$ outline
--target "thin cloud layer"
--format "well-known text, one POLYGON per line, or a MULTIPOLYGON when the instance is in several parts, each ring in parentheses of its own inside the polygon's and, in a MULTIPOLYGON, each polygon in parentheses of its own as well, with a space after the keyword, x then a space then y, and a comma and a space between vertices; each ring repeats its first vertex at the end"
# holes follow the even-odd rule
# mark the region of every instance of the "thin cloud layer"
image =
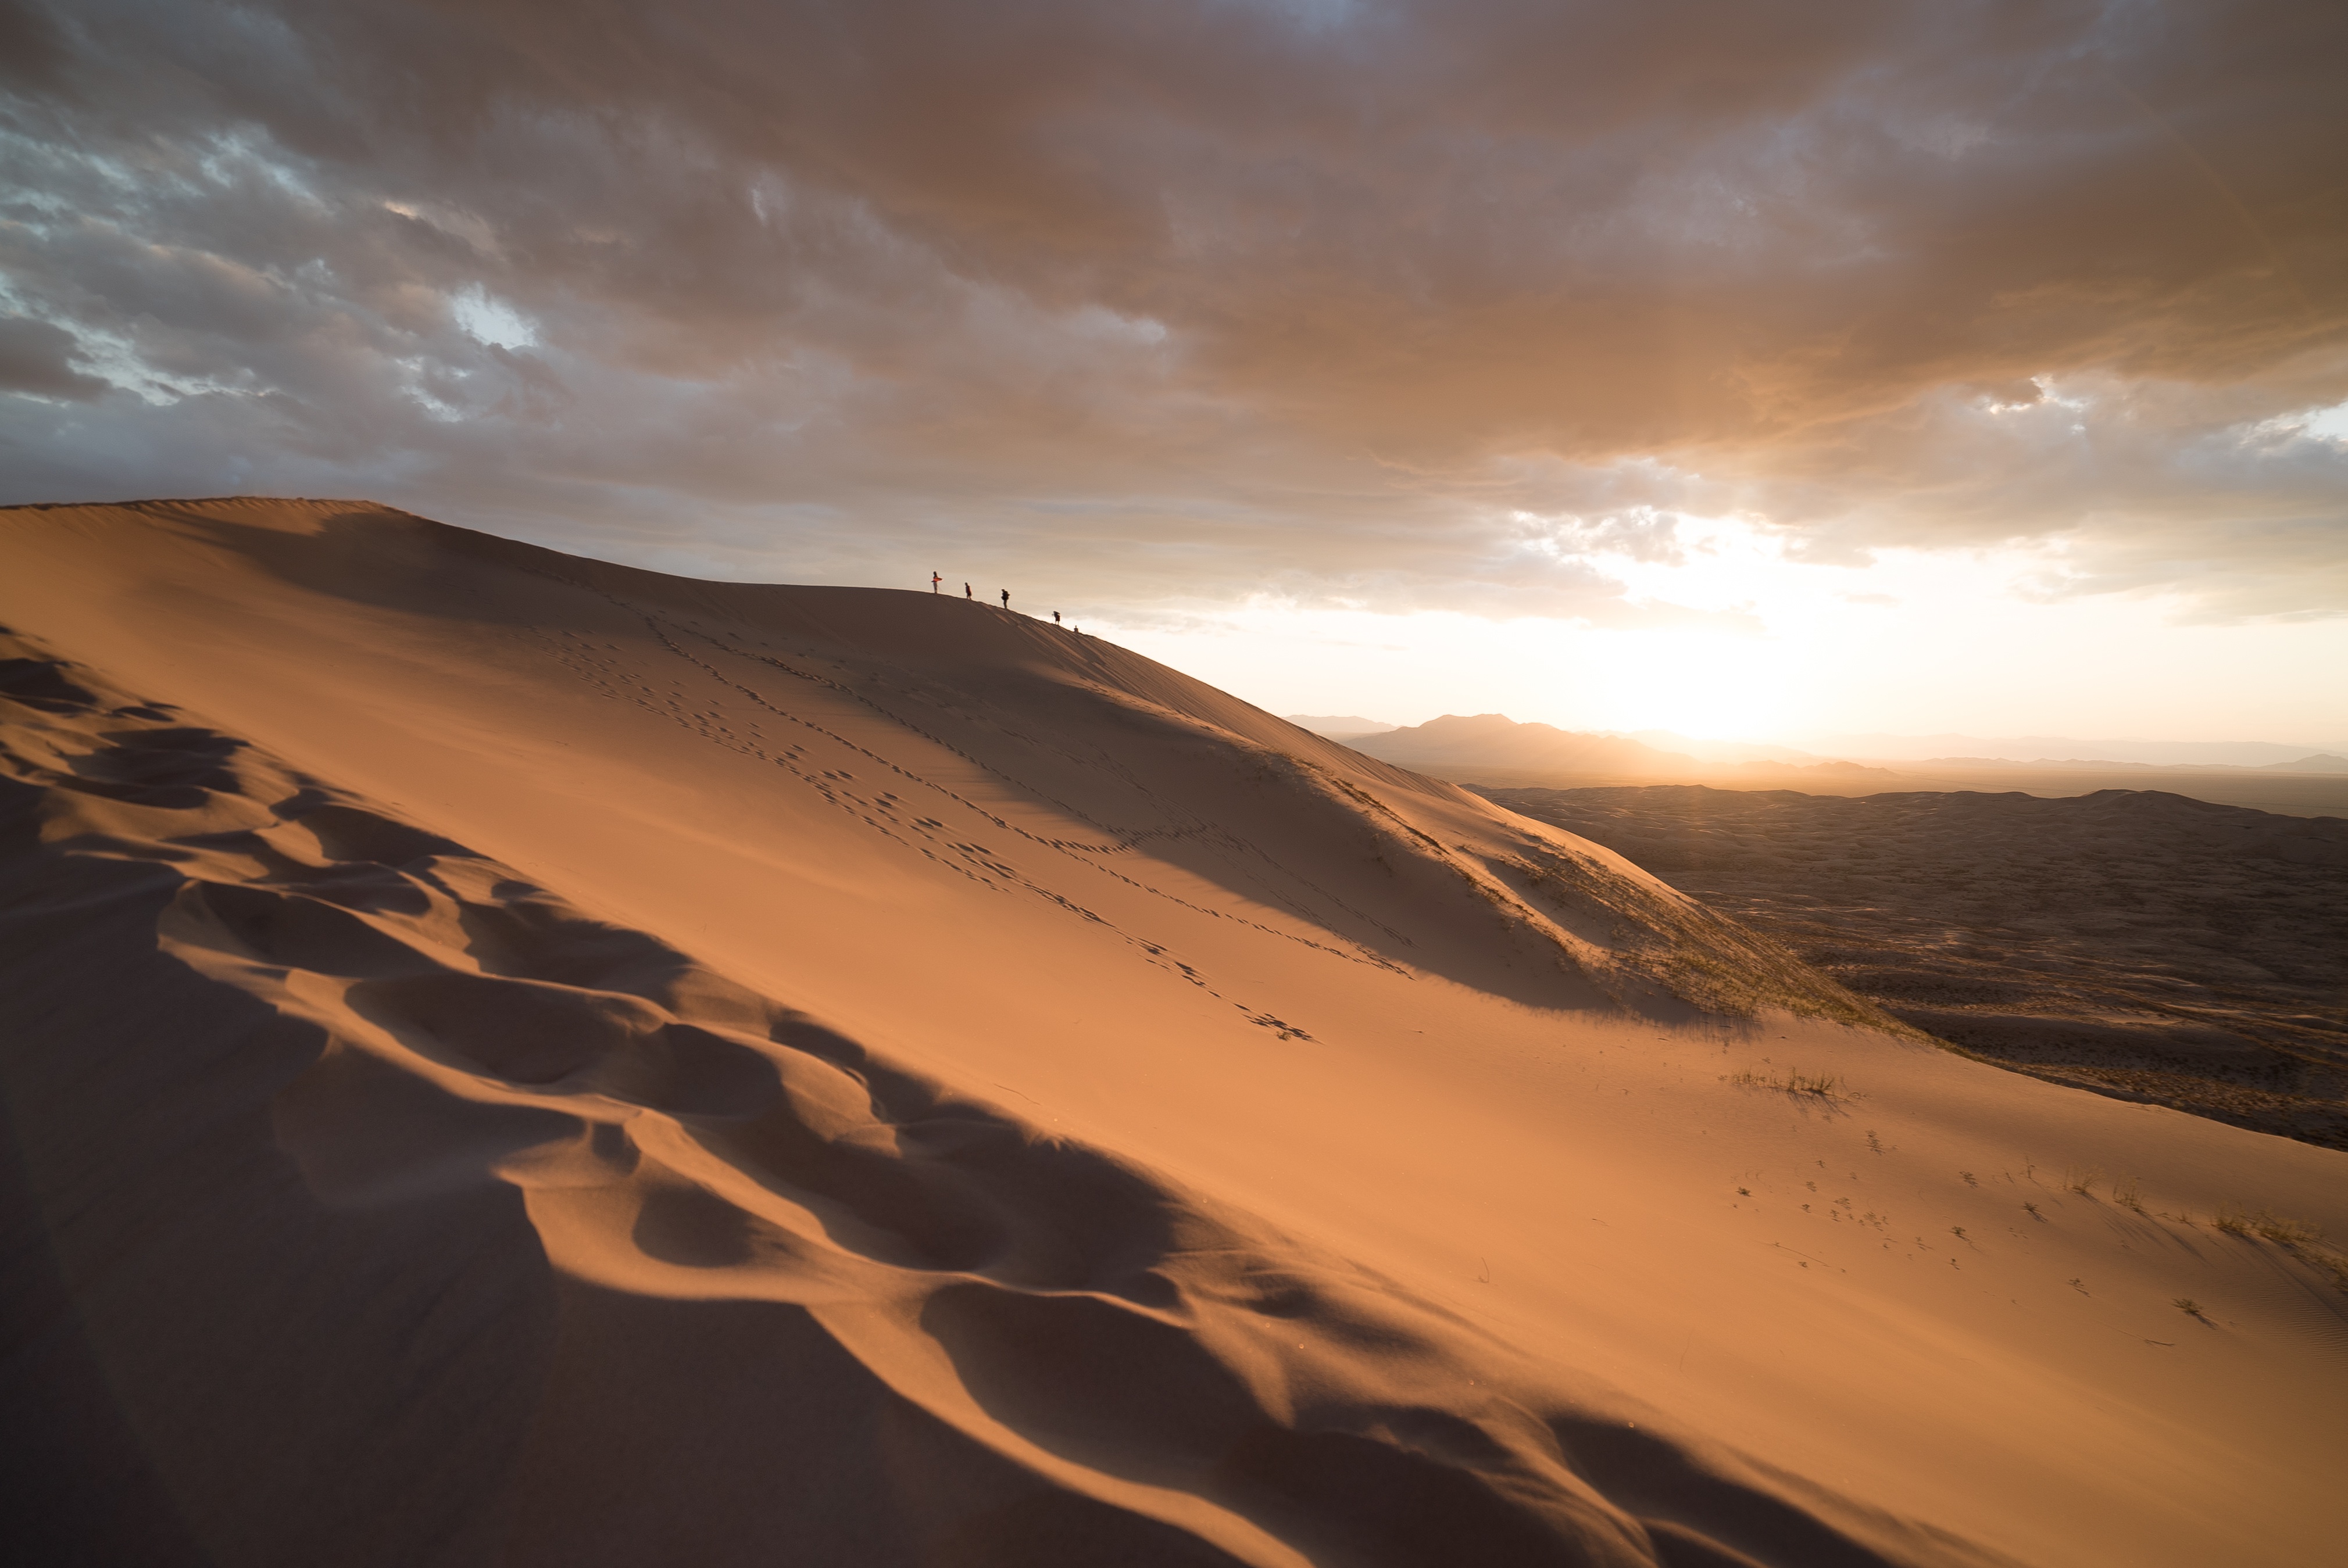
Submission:
POLYGON ((1303 600, 1635 620, 1684 613, 1627 600, 1599 559, 1670 559, 1677 512, 1744 517, 1818 560, 1899 548, 2054 542, 2065 564, 2036 593, 2185 592, 2210 617, 2328 614, 2348 601, 2348 447, 2302 415, 2348 398, 2348 26, 2338 5, 1679 0, 1643 5, 1215 0, 1133 4, 456 3, 245 5, 84 0, 3 6, 0 389, 10 500, 253 489, 366 494, 506 530, 692 570, 874 579, 932 557, 1130 604, 1271 591, 1303 600))

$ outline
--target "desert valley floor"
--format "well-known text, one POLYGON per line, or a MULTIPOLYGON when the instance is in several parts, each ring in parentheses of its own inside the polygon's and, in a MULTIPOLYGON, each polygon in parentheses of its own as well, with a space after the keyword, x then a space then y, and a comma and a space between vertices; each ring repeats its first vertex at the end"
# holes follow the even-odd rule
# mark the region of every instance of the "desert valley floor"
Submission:
POLYGON ((1488 799, 1602 844, 1783 944, 1861 997, 1934 1037, 2038 1076, 2348 1150, 2348 819, 2286 816, 2148 790, 2107 790, 2049 800, 2013 792, 1893 792, 1850 799, 1789 792, 1663 785, 1568 790, 1486 789, 1488 799))
POLYGON ((2348 1533, 2348 1277, 2318 1233, 2348 1236, 2348 1153, 1966 1060, 1894 1016, 1916 1000, 1837 979, 1588 837, 1348 751, 1119 648, 992 607, 889 590, 705 584, 571 558, 355 502, 232 499, 0 512, 5 966, 0 1048, 9 1132, 7 1410, 16 1539, 40 1561, 244 1563, 1467 1564, 2331 1564, 2348 1533))

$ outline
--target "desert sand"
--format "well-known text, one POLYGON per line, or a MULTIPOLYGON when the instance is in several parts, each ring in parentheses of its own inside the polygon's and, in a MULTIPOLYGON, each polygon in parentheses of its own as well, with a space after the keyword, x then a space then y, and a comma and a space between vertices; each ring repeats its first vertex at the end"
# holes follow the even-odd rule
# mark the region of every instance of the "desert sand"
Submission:
POLYGON ((12 509, 0 518, 5 697, 8 1198, 17 1540, 52 1560, 298 1563, 2199 1564, 2336 1563, 2348 1407, 2348 1296, 2302 1226, 2348 1233, 2348 1154, 2019 1075, 1938 1049, 1792 956, 1603 847, 1309 733, 1122 649, 992 607, 895 590, 704 584, 572 559, 355 502, 238 500, 12 509), (2291 1222, 2219 1229, 2230 1204, 2291 1222))

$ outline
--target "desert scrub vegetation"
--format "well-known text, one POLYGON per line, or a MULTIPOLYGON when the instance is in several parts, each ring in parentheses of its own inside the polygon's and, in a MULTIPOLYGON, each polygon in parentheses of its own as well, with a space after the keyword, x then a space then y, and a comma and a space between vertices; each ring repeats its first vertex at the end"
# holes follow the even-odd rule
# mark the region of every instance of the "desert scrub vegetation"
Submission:
POLYGON ((1810 1073, 1796 1069, 1779 1074, 1747 1070, 1724 1076, 1723 1081, 1740 1087, 1757 1087, 1794 1095, 1837 1101, 1856 1098, 1856 1093, 1839 1075, 1829 1073, 1810 1073))
POLYGON ((2323 1238, 2319 1228, 2262 1210, 2254 1214, 2238 1204, 2222 1204, 2211 1222, 2219 1231, 2240 1236, 2254 1236, 2288 1246, 2320 1245, 2323 1238))
POLYGON ((1691 897, 1633 879, 1592 856, 1546 847, 1525 856, 1491 861, 1493 872, 1513 879, 1563 915, 1565 927, 1601 922, 1609 927, 1612 958, 1622 968, 1656 982, 1684 1002, 1726 1016, 1749 1017, 1766 1008, 1921 1040, 1930 1038, 1867 1003, 1776 943, 1729 919, 1691 897))
POLYGON ((2344 1291, 2348 1291, 2348 1256, 2328 1242, 2318 1227, 2261 1209, 2254 1214, 2240 1204, 2222 1204, 2210 1223, 2220 1232, 2244 1239, 2255 1239, 2271 1243, 2294 1255, 2344 1291))

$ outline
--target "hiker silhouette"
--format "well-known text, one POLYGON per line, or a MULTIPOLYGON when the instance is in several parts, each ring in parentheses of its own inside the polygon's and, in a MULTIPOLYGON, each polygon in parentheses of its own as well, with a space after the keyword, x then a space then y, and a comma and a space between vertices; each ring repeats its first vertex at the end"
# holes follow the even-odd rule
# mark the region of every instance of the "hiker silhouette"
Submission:
POLYGON ((1010 596, 1007 589, 1000 590, 1003 608, 1007 610, 1010 596))

